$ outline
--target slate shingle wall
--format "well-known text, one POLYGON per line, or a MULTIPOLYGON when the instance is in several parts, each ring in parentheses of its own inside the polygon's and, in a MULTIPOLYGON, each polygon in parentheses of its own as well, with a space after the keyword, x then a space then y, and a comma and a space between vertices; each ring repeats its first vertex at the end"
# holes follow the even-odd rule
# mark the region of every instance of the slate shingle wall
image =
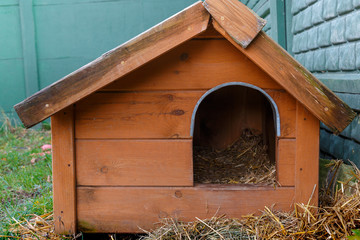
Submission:
MULTIPOLYGON (((293 37, 292 52, 297 60, 316 75, 321 80, 341 98, 349 104, 354 109, 360 113, 360 0, 293 0, 291 9, 292 19, 292 33, 293 37)), ((321 133, 320 144, 321 151, 324 156, 342 159, 348 159, 360 166, 360 114, 338 137, 334 135, 323 125, 321 125, 321 133)))
POLYGON ((315 61, 311 64, 302 61, 303 64, 308 66, 309 70, 320 73, 329 72, 333 72, 350 71, 354 73, 359 73, 360 59, 358 59, 358 64, 356 64, 356 56, 360 56, 360 10, 354 6, 360 7, 357 0, 320 0, 316 1, 300 0, 294 0, 292 6, 293 21, 292 28, 292 32, 294 36, 292 51, 295 57, 305 60, 304 56, 308 55, 309 52, 313 52, 317 57, 324 48, 326 51, 326 62, 315 63, 315 61), (312 3, 307 6, 307 2, 312 3))

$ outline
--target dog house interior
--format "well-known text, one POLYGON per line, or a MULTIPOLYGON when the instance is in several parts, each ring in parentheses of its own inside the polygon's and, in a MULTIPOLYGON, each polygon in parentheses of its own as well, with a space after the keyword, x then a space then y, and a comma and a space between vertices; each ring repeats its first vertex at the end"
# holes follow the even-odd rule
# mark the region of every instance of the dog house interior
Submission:
POLYGON ((275 184, 276 180, 275 162, 276 160, 276 127, 279 120, 276 114, 276 106, 269 96, 264 95, 267 94, 253 85, 238 83, 220 85, 219 86, 207 92, 199 101, 194 111, 193 122, 194 120, 193 136, 194 183, 231 184, 275 184))

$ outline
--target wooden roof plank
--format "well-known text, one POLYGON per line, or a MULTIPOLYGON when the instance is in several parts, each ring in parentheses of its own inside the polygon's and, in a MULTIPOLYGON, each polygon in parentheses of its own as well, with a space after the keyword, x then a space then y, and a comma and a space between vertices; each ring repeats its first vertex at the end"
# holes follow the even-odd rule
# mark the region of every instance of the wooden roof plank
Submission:
POLYGON ((257 16, 253 11, 248 8, 243 4, 237 0, 205 0, 203 4, 206 9, 208 10, 211 15, 226 31, 236 43, 240 44, 245 49, 252 41, 262 29, 265 26, 266 22, 265 20, 257 16))
POLYGON ((275 42, 265 33, 261 31, 248 48, 244 49, 238 44, 233 39, 221 25, 217 21, 213 20, 214 28, 234 45, 238 49, 268 74, 307 108, 311 112, 334 132, 339 133, 350 123, 356 115, 354 111, 322 83, 317 79, 305 68, 275 42))
POLYGON ((74 72, 14 106, 15 110, 26 127, 30 127, 49 117, 64 108, 76 102, 99 89, 168 51, 187 40, 206 30, 210 18, 209 14, 203 6, 201 0, 187 8, 127 42, 103 55, 97 59, 74 72))

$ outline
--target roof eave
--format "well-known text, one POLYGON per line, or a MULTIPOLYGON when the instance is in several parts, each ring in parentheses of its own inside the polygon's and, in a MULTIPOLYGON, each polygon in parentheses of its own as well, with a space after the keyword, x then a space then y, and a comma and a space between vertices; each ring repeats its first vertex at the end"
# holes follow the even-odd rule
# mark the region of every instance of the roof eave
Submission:
POLYGON ((17 113, 25 127, 30 127, 38 123, 96 91, 152 60, 182 43, 190 39, 206 30, 209 22, 210 16, 203 6, 201 0, 155 26, 116 48, 106 53, 97 59, 38 92, 14 106, 17 113), (156 41, 156 48, 152 47, 156 41))

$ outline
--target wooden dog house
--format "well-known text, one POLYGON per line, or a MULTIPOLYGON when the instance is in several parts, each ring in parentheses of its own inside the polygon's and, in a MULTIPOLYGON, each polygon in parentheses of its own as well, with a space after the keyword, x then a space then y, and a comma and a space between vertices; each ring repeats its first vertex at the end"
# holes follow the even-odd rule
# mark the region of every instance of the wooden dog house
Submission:
POLYGON ((196 3, 37 93, 14 107, 26 127, 30 127, 51 116, 53 153, 54 215, 57 233, 94 232, 141 232, 140 228, 150 230, 162 217, 174 217, 191 222, 195 217, 208 218, 216 214, 237 217, 274 205, 275 209, 290 210, 295 202, 306 202, 312 197, 313 204, 317 202, 318 165, 319 149, 319 119, 336 132, 342 131, 353 119, 355 113, 261 30, 265 23, 237 0, 208 0, 196 3), (267 133, 276 165, 278 186, 203 184, 193 184, 193 141, 221 147, 233 141, 241 130, 248 127, 254 128, 267 133), (202 130, 202 120, 210 131, 202 130))

